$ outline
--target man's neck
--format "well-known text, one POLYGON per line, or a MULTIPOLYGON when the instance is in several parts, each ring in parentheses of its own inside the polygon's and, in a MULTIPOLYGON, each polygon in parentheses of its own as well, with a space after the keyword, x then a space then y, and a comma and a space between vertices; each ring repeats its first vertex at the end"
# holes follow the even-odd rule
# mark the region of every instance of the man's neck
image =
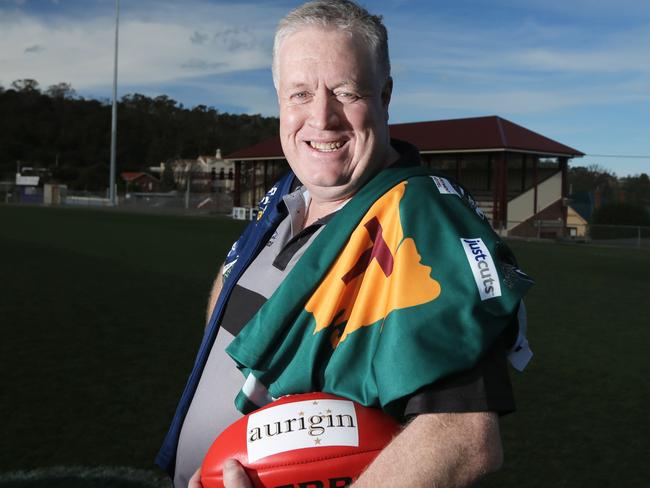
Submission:
POLYGON ((343 205, 352 198, 348 197, 343 199, 332 201, 319 201, 313 198, 310 201, 306 214, 303 228, 307 227, 322 218, 334 212, 343 206, 343 205))

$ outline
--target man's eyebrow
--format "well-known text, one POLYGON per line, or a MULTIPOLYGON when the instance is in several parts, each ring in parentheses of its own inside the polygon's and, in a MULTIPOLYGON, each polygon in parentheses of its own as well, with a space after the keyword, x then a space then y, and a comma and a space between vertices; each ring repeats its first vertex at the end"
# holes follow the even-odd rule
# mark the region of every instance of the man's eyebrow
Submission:
MULTIPOLYGON (((358 91, 364 91, 362 84, 357 81, 351 79, 347 79, 339 82, 332 86, 330 89, 332 91, 343 88, 346 89, 352 89, 358 91)), ((290 83, 285 87, 287 91, 303 90, 307 89, 308 90, 312 88, 310 84, 306 82, 301 82, 298 81, 290 83)))
POLYGON ((356 89, 358 89, 361 87, 359 83, 353 80, 349 79, 348 80, 344 80, 338 83, 332 87, 332 91, 333 90, 344 87, 348 87, 356 89))
POLYGON ((294 83, 290 83, 287 87, 287 89, 291 90, 300 89, 309 88, 309 85, 307 83, 303 82, 292 82, 294 83))

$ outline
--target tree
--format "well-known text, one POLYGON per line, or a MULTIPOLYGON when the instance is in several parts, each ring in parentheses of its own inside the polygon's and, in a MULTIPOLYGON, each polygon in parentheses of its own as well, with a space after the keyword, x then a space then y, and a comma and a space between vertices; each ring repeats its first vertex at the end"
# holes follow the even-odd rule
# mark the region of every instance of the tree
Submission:
POLYGON ((165 166, 164 170, 161 176, 161 191, 171 191, 176 189, 176 185, 173 171, 172 166, 170 161, 165 166))
POLYGON ((587 193, 598 193, 602 202, 615 202, 619 187, 619 182, 616 175, 596 164, 593 164, 586 167, 579 166, 570 168, 568 177, 569 177, 570 190, 572 194, 587 193))
POLYGON ((59 83, 54 85, 50 85, 47 89, 45 93, 50 97, 56 99, 72 99, 76 97, 76 91, 72 87, 70 83, 59 83))
POLYGON ((623 178, 621 182, 625 197, 625 201, 634 204, 640 205, 644 207, 650 207, 650 177, 645 173, 640 174, 640 175, 623 178))
POLYGON ((650 226, 650 213, 642 206, 636 204, 626 203, 609 203, 595 210, 592 219, 592 224, 597 225, 623 225, 650 226))
POLYGON ((109 168, 107 164, 101 163, 97 163, 80 170, 77 179, 72 186, 76 189, 91 191, 104 191, 108 186, 109 168))
POLYGON ((36 80, 32 79, 20 79, 12 82, 11 86, 17 91, 22 92, 40 92, 39 88, 39 84, 36 80))

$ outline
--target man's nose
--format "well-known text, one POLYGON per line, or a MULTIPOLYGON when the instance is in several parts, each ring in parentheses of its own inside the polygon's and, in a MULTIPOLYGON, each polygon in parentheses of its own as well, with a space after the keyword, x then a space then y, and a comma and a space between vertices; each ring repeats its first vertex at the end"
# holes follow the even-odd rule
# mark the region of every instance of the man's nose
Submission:
POLYGON ((339 124, 340 120, 339 112, 340 108, 340 104, 334 95, 330 93, 318 93, 314 98, 310 106, 310 118, 309 122, 312 127, 316 129, 323 130, 329 129, 335 127, 339 124))

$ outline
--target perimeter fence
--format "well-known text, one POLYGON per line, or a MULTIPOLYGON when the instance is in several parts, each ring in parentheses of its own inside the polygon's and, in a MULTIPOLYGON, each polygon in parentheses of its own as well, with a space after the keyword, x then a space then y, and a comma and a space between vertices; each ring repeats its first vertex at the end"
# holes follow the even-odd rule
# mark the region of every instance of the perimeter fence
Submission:
MULTIPOLYGON (((232 196, 219 193, 184 193, 175 191, 164 193, 130 193, 118 196, 116 209, 122 211, 130 211, 140 213, 186 214, 230 214, 232 210, 232 196)), ((104 193, 91 194, 87 193, 80 194, 67 195, 60 203, 67 206, 104 207, 111 207, 111 202, 104 193)))
MULTIPOLYGON (((122 211, 130 211, 144 213, 182 214, 232 214, 232 194, 224 192, 186 192, 172 191, 170 192, 131 192, 124 194, 118 194, 116 209, 122 211)), ((60 185, 54 192, 46 188, 32 188, 28 189, 16 188, 0 188, 0 203, 71 207, 104 208, 113 207, 108 196, 107 192, 71 191, 60 185)))
POLYGON ((650 227, 626 225, 589 225, 587 231, 586 241, 593 244, 622 247, 632 247, 650 249, 650 227))
POLYGON ((500 235, 512 238, 551 240, 580 244, 587 244, 603 246, 622 247, 644 249, 650 249, 650 226, 626 225, 582 224, 574 224, 568 223, 565 227, 561 219, 546 220, 542 219, 531 219, 524 222, 509 221, 507 229, 497 230, 500 235))
MULTIPOLYGON (((645 249, 650 249, 650 227, 630 225, 575 224, 569 223, 565 226, 561 219, 530 219, 524 222, 509 221, 506 229, 497 230, 501 235, 514 238, 552 240, 587 244, 645 249)), ((218 214, 231 216, 236 219, 251 220, 256 219, 257 211, 256 207, 234 207, 232 193, 223 191, 205 192, 185 192, 173 191, 164 193, 142 192, 132 192, 118 196, 116 210, 149 213, 201 215, 218 214)), ((19 189, 12 185, 0 183, 0 203, 39 205, 55 205, 75 207, 112 207, 107 192, 70 192, 63 185, 55 191, 47 188, 19 189)))

